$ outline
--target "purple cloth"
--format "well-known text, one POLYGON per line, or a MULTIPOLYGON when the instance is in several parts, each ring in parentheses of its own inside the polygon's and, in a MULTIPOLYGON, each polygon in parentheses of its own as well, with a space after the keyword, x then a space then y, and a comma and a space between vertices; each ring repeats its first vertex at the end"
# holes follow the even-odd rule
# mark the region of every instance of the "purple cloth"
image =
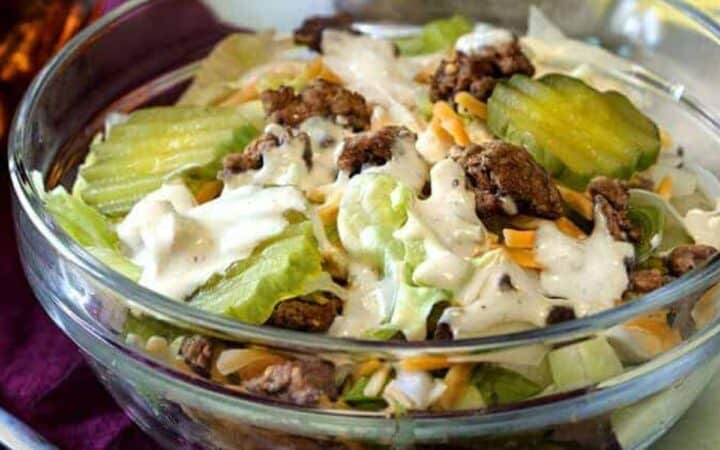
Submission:
POLYGON ((76 347, 51 321, 32 294, 23 274, 18 258, 12 221, 7 170, 3 167, 0 182, 4 188, 0 201, 0 246, 3 250, 0 256, 0 277, 6 297, 0 304, 0 406, 17 416, 56 445, 67 450, 149 450, 157 448, 123 413, 96 379, 76 347))
MULTIPOLYGON (((0 199, 0 278, 6 297, 0 304, 0 406, 18 417, 60 448, 67 450, 150 450, 158 447, 130 421, 96 379, 76 347, 48 317, 32 294, 20 266, 13 227, 10 199, 10 189, 6 163, 3 162, 0 171, 0 185, 4 187, 0 199)), ((107 0, 97 6, 96 12, 101 13, 120 4, 124 0, 107 0)))

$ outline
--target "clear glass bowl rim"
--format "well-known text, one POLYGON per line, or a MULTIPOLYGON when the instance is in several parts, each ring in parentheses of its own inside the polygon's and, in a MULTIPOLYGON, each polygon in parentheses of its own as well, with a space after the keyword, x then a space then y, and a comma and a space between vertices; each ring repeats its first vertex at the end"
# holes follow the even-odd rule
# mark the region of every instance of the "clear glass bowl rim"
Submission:
MULTIPOLYGON (((603 330, 653 310, 669 305, 691 292, 698 292, 720 281, 720 258, 716 258, 704 268, 643 297, 604 312, 571 321, 533 330, 484 337, 438 342, 433 341, 387 342, 341 338, 246 324, 225 317, 212 315, 160 295, 127 279, 105 266, 72 240, 56 223, 45 208, 40 196, 22 162, 23 148, 31 148, 33 138, 24 126, 34 115, 39 99, 43 94, 50 78, 80 49, 105 29, 153 0, 131 0, 112 11, 82 31, 55 55, 35 79, 23 98, 12 124, 8 148, 8 155, 11 183, 20 208, 36 229, 60 255, 81 269, 106 288, 162 316, 231 336, 276 346, 297 347, 299 341, 305 349, 354 353, 383 353, 397 355, 407 355, 417 353, 476 352, 536 343, 561 341, 603 330)), ((662 0, 673 7, 720 43, 720 22, 688 3, 676 0, 662 0)), ((720 118, 712 118, 707 123, 720 135, 720 118)), ((682 97, 693 107, 703 109, 696 99, 682 97)))

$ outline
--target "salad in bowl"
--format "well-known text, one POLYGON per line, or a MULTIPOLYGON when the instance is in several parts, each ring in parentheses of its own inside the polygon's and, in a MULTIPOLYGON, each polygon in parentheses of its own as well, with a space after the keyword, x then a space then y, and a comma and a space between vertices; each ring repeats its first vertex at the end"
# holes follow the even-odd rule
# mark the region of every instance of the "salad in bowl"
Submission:
MULTIPOLYGON (((348 14, 309 18, 290 36, 270 31, 230 34, 201 62, 192 82, 175 104, 106 114, 105 127, 94 139, 70 189, 56 187, 44 194, 45 205, 65 232, 100 261, 137 284, 210 315, 220 315, 246 324, 295 330, 299 341, 309 333, 356 340, 416 342, 460 340, 547 327, 600 313, 662 288, 715 258, 720 242, 720 184, 711 172, 684 159, 684 151, 646 111, 644 92, 622 85, 599 67, 629 63, 598 48, 568 39, 533 11, 528 36, 457 16, 430 22, 409 34, 380 36, 354 22, 348 14)), ((379 357, 358 361, 322 354, 301 357, 260 345, 243 345, 169 325, 139 307, 128 316, 123 331, 126 341, 176 369, 225 385, 240 393, 303 406, 367 412, 380 415, 491 408, 590 387, 669 350, 710 320, 716 309, 710 294, 632 320, 586 339, 450 357, 438 354, 388 361, 379 357)))

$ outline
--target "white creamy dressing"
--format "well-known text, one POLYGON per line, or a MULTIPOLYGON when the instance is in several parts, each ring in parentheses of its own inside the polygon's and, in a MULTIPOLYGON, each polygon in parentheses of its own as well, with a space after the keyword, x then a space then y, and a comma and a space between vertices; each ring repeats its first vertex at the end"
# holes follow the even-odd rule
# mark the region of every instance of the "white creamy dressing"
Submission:
POLYGON ((425 410, 440 397, 447 387, 443 381, 433 378, 429 373, 420 371, 406 371, 396 368, 395 377, 391 382, 387 384, 383 392, 383 396, 391 405, 395 403, 402 405, 405 408, 415 410, 425 410))
POLYGON ((513 41, 514 37, 513 33, 506 29, 496 27, 486 23, 477 23, 472 32, 462 36, 458 39, 455 46, 456 50, 460 51, 466 54, 474 54, 480 52, 484 47, 495 46, 513 41))
POLYGON ((129 257, 143 269, 139 284, 174 299, 181 300, 190 294, 214 274, 223 272, 232 262, 248 257, 259 243, 281 232, 289 225, 283 214, 288 210, 306 211, 307 205, 302 193, 293 187, 281 187, 263 188, 256 186, 246 186, 224 191, 221 197, 198 206, 190 192, 183 184, 166 184, 137 203, 126 217, 117 227, 118 235, 129 257))
POLYGON ((540 274, 540 282, 542 290, 548 296, 569 299, 576 302, 576 314, 580 316, 612 308, 616 300, 620 299, 628 284, 628 278, 625 261, 634 255, 633 246, 629 243, 616 241, 608 230, 604 216, 596 209, 595 216, 595 226, 591 235, 583 240, 575 239, 563 233, 552 223, 545 223, 539 227, 536 236, 536 259, 544 268, 540 274))
POLYGON ((337 175, 336 161, 342 149, 346 131, 340 126, 325 118, 312 116, 299 125, 299 131, 308 135, 309 142, 303 134, 293 135, 279 124, 269 124, 264 132, 276 136, 281 144, 263 152, 263 166, 259 169, 224 176, 225 187, 231 189, 246 185, 293 185, 305 190, 333 182, 337 175), (306 159, 307 150, 311 151, 311 163, 309 168, 306 159))
POLYGON ((361 337, 369 330, 377 327, 389 318, 392 311, 393 295, 387 288, 387 282, 383 282, 378 273, 370 267, 360 263, 354 262, 349 265, 348 281, 351 287, 348 291, 343 307, 343 313, 335 319, 327 333, 333 336, 342 337, 361 337))
POLYGON ((549 299, 540 294, 540 285, 536 275, 519 267, 503 250, 499 249, 487 253, 476 263, 477 267, 469 280, 455 298, 456 305, 446 309, 441 317, 440 322, 449 324, 456 339, 494 333, 499 325, 510 323, 529 324, 540 327, 545 325, 548 313, 554 304, 569 304, 566 302, 549 299))
POLYGON ((364 35, 354 35, 346 32, 328 29, 323 32, 322 46, 324 63, 343 80, 347 88, 363 95, 368 102, 383 106, 394 123, 406 126, 415 132, 422 131, 422 121, 412 113, 420 87, 413 79, 415 73, 412 65, 395 56, 395 48, 390 41, 377 39, 364 35))
POLYGON ((417 151, 428 163, 433 164, 446 158, 450 149, 455 143, 451 140, 445 139, 437 134, 432 126, 428 126, 423 131, 418 134, 418 138, 416 144, 417 151))
POLYGON ((683 221, 687 229, 697 244, 709 245, 720 249, 720 199, 716 199, 716 206, 714 210, 708 211, 695 208, 688 211, 683 221))
POLYGON ((391 159, 381 166, 367 166, 362 169, 362 173, 381 173, 386 174, 400 181, 409 187, 416 193, 420 193, 428 178, 428 166, 415 148, 415 138, 411 135, 402 136, 395 140, 391 149, 391 159))
POLYGON ((474 194, 466 188, 464 171, 457 163, 449 159, 445 159, 434 165, 430 172, 432 193, 428 199, 415 201, 409 209, 407 223, 393 235, 398 239, 405 240, 422 239, 427 258, 413 271, 413 280, 418 284, 454 290, 458 289, 473 267, 468 260, 485 239, 485 228, 476 215, 474 194))

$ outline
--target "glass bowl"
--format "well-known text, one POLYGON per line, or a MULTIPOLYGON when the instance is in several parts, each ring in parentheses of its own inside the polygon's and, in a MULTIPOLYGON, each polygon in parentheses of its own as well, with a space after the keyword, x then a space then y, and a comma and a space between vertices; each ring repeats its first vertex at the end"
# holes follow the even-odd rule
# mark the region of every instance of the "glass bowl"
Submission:
POLYGON ((108 270, 68 238, 44 210, 33 172, 40 171, 47 187, 70 183, 93 135, 100 129, 107 111, 128 111, 140 106, 171 103, 186 85, 198 59, 228 32, 267 26, 289 31, 308 15, 343 9, 351 12, 370 29, 379 22, 416 23, 457 12, 523 32, 531 2, 570 35, 602 45, 645 67, 615 73, 618 82, 648 90, 650 103, 642 106, 685 148, 687 157, 720 174, 720 100, 708 75, 720 59, 720 24, 683 2, 591 1, 362 1, 358 0, 293 2, 278 0, 253 1, 139 0, 125 4, 77 36, 43 70, 25 96, 14 123, 9 149, 16 227, 23 266, 36 295, 55 322, 79 345, 102 381, 128 414, 165 448, 290 449, 467 449, 645 449, 672 425, 692 403, 720 365, 720 321, 716 305, 720 266, 718 259, 659 290, 606 312, 541 329, 457 341, 404 343, 349 340, 249 325, 207 314, 158 295, 108 270), (683 332, 681 341, 600 384, 502 407, 450 412, 416 412, 390 417, 375 413, 296 406, 253 396, 198 378, 127 342, 121 334, 125 321, 137 312, 238 345, 264 345, 299 357, 312 355, 356 364, 374 357, 393 363, 424 356, 464 357, 492 352, 512 352, 534 345, 554 345, 605 332, 660 309, 689 314, 687 304, 703 306, 692 330, 683 332))

